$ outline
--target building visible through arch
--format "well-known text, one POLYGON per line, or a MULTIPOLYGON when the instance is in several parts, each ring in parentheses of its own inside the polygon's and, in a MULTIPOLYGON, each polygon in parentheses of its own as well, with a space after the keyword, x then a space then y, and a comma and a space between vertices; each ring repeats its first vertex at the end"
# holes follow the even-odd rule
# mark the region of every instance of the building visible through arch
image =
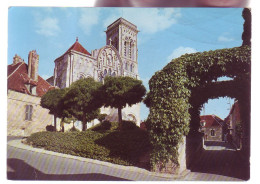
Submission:
MULTIPOLYGON (((106 34, 106 45, 99 49, 95 49, 90 53, 80 44, 78 38, 76 38, 76 42, 62 55, 55 60, 55 65, 52 85, 62 88, 69 87, 74 82, 82 78, 89 77, 93 77, 97 81, 103 81, 106 76, 128 76, 139 79, 138 68, 138 58, 137 35, 138 33, 137 26, 122 18, 121 17, 107 27, 106 34)), ((125 107, 122 112, 124 120, 130 120, 129 117, 136 120, 137 125, 140 125, 140 104, 136 104, 131 107, 125 107)), ((117 111, 110 108, 101 108, 101 113, 105 113, 108 114, 107 119, 111 121, 117 121, 117 111)), ((92 122, 91 125, 96 124, 92 122)))

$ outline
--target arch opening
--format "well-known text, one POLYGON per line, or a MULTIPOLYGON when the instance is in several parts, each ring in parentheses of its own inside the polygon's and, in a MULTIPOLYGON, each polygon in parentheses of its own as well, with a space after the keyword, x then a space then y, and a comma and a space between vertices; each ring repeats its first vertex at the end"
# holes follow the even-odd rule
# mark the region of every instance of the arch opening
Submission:
MULTIPOLYGON (((250 85, 251 57, 251 49, 247 46, 242 46, 229 49, 223 49, 201 53, 187 54, 175 59, 152 77, 149 82, 150 91, 145 101, 146 105, 150 108, 150 112, 148 118, 147 128, 151 135, 154 148, 151 161, 155 170, 158 166, 159 161, 178 163, 178 151, 184 136, 187 136, 186 146, 193 153, 196 148, 201 142, 199 136, 201 135, 198 131, 200 127, 200 111, 204 103, 211 99, 227 96, 238 100, 241 105, 241 117, 243 133, 243 148, 245 152, 245 160, 249 160, 250 148, 250 85), (222 80, 223 75, 229 78, 232 78, 228 80, 222 80), (196 135, 199 141, 196 143, 196 135), (159 154, 160 153, 159 157, 154 156, 159 154), (190 145, 194 148, 189 148, 190 145)), ((186 160, 193 154, 186 153, 186 160)))

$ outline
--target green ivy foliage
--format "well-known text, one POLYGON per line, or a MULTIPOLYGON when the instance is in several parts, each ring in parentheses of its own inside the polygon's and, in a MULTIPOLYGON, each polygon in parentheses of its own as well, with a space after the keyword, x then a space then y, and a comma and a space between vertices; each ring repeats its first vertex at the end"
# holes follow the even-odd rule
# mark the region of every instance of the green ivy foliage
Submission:
MULTIPOLYGON (((158 162, 165 165, 169 160, 178 165, 178 146, 181 141, 183 136, 197 130, 199 123, 199 112, 202 106, 208 99, 229 96, 237 99, 246 107, 250 107, 250 98, 250 78, 251 48, 247 46, 223 49, 212 51, 182 55, 182 56, 173 60, 151 78, 149 82, 150 92, 148 93, 144 102, 150 109, 147 126, 153 147, 154 148, 151 157, 151 164, 154 168, 158 162), (233 81, 227 81, 217 82, 216 79, 223 76, 231 77, 233 81)), ((248 120, 248 113, 248 109, 244 114, 244 121, 248 120)))

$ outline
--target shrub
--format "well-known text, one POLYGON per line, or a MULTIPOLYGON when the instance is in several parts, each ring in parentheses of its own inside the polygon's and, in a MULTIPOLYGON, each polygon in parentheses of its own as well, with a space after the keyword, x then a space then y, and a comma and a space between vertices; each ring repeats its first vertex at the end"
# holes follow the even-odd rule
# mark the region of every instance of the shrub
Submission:
POLYGON ((72 128, 68 130, 71 132, 80 132, 80 130, 76 129, 78 128, 72 127, 72 128))
POLYGON ((133 130, 139 128, 133 121, 127 121, 123 120, 122 123, 122 130, 133 130))
POLYGON ((97 131, 101 131, 110 130, 111 126, 111 123, 109 121, 105 121, 101 123, 100 123, 95 126, 94 125, 91 129, 90 127, 90 130, 97 131))
POLYGON ((55 131, 55 127, 51 125, 47 125, 46 127, 46 131, 50 131, 51 132, 55 131))
POLYGON ((118 128, 118 122, 111 122, 111 126, 110 130, 117 130, 118 128))
POLYGON ((105 119, 107 115, 108 114, 103 113, 105 114, 99 114, 98 116, 98 120, 102 123, 105 119))

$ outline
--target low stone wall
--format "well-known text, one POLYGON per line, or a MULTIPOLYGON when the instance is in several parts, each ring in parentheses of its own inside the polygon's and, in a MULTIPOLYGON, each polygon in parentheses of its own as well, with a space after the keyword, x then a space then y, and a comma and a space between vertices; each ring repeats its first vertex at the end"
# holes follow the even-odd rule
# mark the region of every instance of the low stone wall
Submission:
POLYGON ((188 169, 189 169, 192 163, 199 157, 201 152, 203 149, 203 134, 199 133, 196 134, 187 136, 186 141, 186 164, 188 169))
POLYGON ((154 171, 154 172, 163 173, 178 175, 185 175, 185 173, 188 173, 186 165, 186 138, 184 135, 183 140, 183 141, 184 142, 180 143, 178 151, 179 155, 178 161, 179 165, 177 165, 171 161, 167 162, 165 168, 164 166, 163 168, 161 163, 158 163, 154 171))

